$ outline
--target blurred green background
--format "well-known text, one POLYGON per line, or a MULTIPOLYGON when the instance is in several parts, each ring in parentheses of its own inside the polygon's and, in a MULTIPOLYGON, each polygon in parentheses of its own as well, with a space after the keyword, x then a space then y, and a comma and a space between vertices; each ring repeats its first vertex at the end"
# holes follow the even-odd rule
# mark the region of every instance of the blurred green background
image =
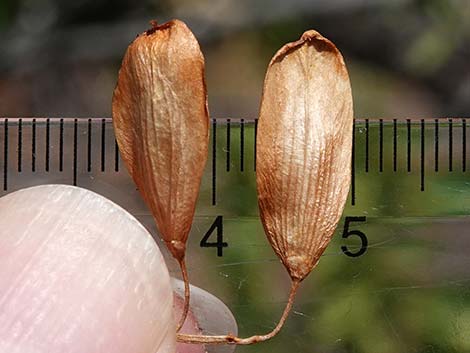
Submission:
POLYGON ((151 18, 163 22, 173 18, 183 19, 195 33, 201 44, 205 56, 210 111, 214 117, 252 117, 257 114, 264 73, 270 58, 286 42, 296 40, 306 29, 316 29, 335 42, 343 53, 350 72, 357 116, 459 116, 468 114, 470 82, 470 3, 466 0, 226 0, 146 0, 142 1, 122 0, 107 1, 97 0, 62 1, 58 0, 1 0, 0 5, 0 103, 2 115, 75 116, 109 116, 111 97, 121 59, 128 44, 140 33, 147 29, 151 18))
MULTIPOLYGON (((426 192, 420 192, 420 141, 419 120, 413 120, 412 145, 412 172, 405 170, 406 127, 401 119, 398 130, 398 170, 393 173, 390 118, 470 116, 470 2, 463 0, 345 0, 313 1, 303 0, 225 1, 116 1, 2 0, 0 4, 0 116, 110 116, 112 93, 123 52, 136 35, 146 29, 151 18, 163 22, 175 17, 186 21, 200 41, 205 57, 210 110, 213 117, 252 118, 257 115, 265 69, 274 52, 285 43, 296 39, 307 29, 314 28, 336 43, 343 54, 350 72, 357 117, 383 117, 386 122, 384 134, 384 172, 377 169, 378 128, 376 122, 370 126, 370 172, 364 170, 365 133, 363 120, 356 126, 357 152, 357 205, 352 207, 349 200, 344 216, 367 216, 367 222, 353 225, 369 238, 369 248, 363 256, 351 259, 342 253, 341 246, 358 247, 357 239, 341 239, 343 219, 335 237, 318 266, 302 286, 292 314, 280 336, 270 342, 251 347, 238 347, 238 352, 470 352, 470 240, 468 236, 470 207, 468 175, 462 169, 462 124, 456 118, 453 125, 453 172, 447 171, 449 138, 447 120, 442 122, 439 156, 442 168, 438 174, 434 172, 433 122, 426 124, 426 192)), ((267 332, 273 328, 285 303, 288 285, 287 275, 266 241, 258 218, 253 169, 253 129, 247 125, 245 132, 245 171, 239 172, 239 131, 235 122, 232 128, 231 172, 225 172, 225 125, 221 121, 217 137, 217 206, 210 206, 210 161, 208 165, 190 241, 188 260, 192 281, 223 299, 237 317, 241 336, 267 332), (224 239, 230 244, 218 258, 215 249, 199 248, 199 241, 217 215, 224 215, 224 239)), ((143 217, 143 221, 155 233, 151 220, 143 217)))

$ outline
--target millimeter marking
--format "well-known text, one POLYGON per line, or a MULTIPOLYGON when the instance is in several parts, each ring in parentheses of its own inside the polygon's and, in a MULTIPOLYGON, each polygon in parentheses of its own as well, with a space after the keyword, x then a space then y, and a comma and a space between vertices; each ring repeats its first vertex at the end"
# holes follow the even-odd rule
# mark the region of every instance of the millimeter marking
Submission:
POLYGON ((365 131, 366 135, 365 148, 365 172, 367 173, 369 170, 369 119, 365 119, 365 131))
POLYGON ((36 170, 36 119, 33 119, 32 122, 32 172, 35 172, 36 170))
POLYGON ((449 155, 448 157, 449 167, 448 165, 449 172, 452 172, 453 170, 453 128, 453 124, 452 119, 450 119, 448 120, 449 124, 449 131, 448 129, 449 137, 449 146, 448 151, 449 155))
POLYGON ((73 144, 73 185, 76 186, 77 184, 77 163, 78 143, 78 120, 74 118, 74 125, 73 144))
POLYGON ((435 163, 435 169, 434 167, 435 172, 438 172, 439 168, 439 120, 437 119, 435 119, 434 130, 434 145, 435 149, 434 153, 435 163))
POLYGON ((351 171, 351 205, 354 206, 355 204, 355 197, 356 199, 355 190, 355 125, 356 127, 355 121, 353 121, 352 138, 352 150, 351 171))
POLYGON ((244 119, 241 119, 240 122, 240 171, 243 172, 244 170, 244 144, 244 128, 245 124, 244 123, 244 119))
POLYGON ((22 139, 22 119, 19 119, 18 124, 18 139, 17 150, 18 148, 17 154, 17 158, 18 160, 17 169, 20 174, 22 170, 22 144, 23 146, 22 139))
POLYGON ((46 123, 46 144, 45 149, 46 147, 45 166, 45 171, 48 172, 49 172, 50 160, 50 120, 51 119, 47 118, 46 123))
POLYGON ((393 119, 393 171, 396 172, 397 172, 397 119, 393 119))
POLYGON ((92 120, 90 119, 88 119, 87 132, 88 130, 87 139, 87 171, 90 172, 91 172, 92 164, 92 157, 91 153, 92 147, 92 120))
POLYGON ((114 139, 114 163, 114 170, 115 172, 119 172, 119 148, 118 143, 116 139, 114 139))
POLYGON ((6 191, 8 186, 7 178, 8 170, 8 119, 4 119, 4 155, 3 176, 3 187, 4 191, 6 191))
POLYGON ((60 120, 59 139, 59 171, 62 172, 63 170, 64 149, 64 120, 62 117, 60 120))
POLYGON ((214 117, 212 124, 212 205, 216 205, 216 120, 214 117))
POLYGON ((253 168, 255 172, 256 171, 256 167, 257 149, 257 137, 258 123, 258 119, 257 117, 254 121, 254 164, 253 168))
POLYGON ((466 170, 466 119, 462 119, 462 171, 465 172, 466 170))
POLYGON ((421 131, 421 136, 420 143, 421 141, 420 160, 420 190, 424 192, 424 188, 425 170, 424 171, 425 163, 425 124, 424 119, 421 119, 421 125, 420 123, 421 131))
POLYGON ((380 119, 379 122, 379 172, 382 173, 383 171, 383 119, 380 119))
POLYGON ((101 171, 104 172, 105 170, 105 147, 106 139, 105 135, 106 123, 106 119, 102 119, 101 126, 101 171))
POLYGON ((226 120, 226 171, 229 172, 230 170, 230 163, 231 165, 230 157, 231 137, 231 120, 232 119, 228 118, 226 120))
POLYGON ((411 121, 410 119, 406 119, 407 127, 407 171, 410 172, 411 172, 411 121))

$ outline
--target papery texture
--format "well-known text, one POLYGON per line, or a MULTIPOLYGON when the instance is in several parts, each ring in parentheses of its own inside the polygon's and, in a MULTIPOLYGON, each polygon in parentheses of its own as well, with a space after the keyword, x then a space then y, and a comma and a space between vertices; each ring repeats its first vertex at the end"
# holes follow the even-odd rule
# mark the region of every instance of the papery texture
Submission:
POLYGON ((156 221, 159 231, 173 255, 180 260, 184 257, 185 244, 190 230, 203 171, 207 157, 209 129, 206 88, 204 78, 204 59, 197 41, 192 33, 182 21, 174 20, 140 34, 128 48, 122 63, 113 99, 113 119, 117 141, 124 161, 156 221))
POLYGON ((302 280, 316 264, 331 238, 342 213, 349 189, 352 142, 353 108, 349 78, 342 56, 333 43, 314 31, 306 31, 298 41, 287 44, 276 53, 269 65, 265 80, 258 127, 257 144, 257 187, 261 219, 268 239, 293 279, 302 280))
POLYGON ((173 353, 175 349, 175 334, 176 326, 173 319, 173 296, 169 274, 160 251, 151 236, 137 220, 123 209, 102 196, 80 188, 62 185, 48 185, 21 190, 0 198, 0 352, 17 353, 109 353, 146 353, 150 352, 173 353))

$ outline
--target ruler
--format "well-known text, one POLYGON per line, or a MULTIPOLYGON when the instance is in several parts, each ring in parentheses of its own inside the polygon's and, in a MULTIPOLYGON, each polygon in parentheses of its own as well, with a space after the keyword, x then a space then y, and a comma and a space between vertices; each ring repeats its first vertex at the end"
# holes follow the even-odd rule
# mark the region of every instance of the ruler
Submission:
MULTIPOLYGON (((450 118, 446 119, 356 119, 354 125, 352 180, 347 210, 378 216, 402 214, 417 216, 431 216, 459 210, 461 214, 469 214, 470 210, 466 193, 468 185, 466 178, 469 153, 467 143, 467 123, 465 118, 450 118), (395 210, 384 210, 383 205, 371 201, 371 196, 381 192, 394 193, 395 204, 387 205, 395 210), (454 198, 454 206, 447 210, 434 205, 449 197, 454 198), (415 208, 416 201, 422 202, 422 208, 415 208), (444 186, 445 194, 441 192, 444 186)), ((0 148, 3 194, 28 186, 46 183, 60 183, 82 186, 100 192, 110 177, 113 182, 111 188, 119 189, 123 194, 137 196, 135 189, 121 160, 113 132, 111 118, 0 118, 4 133, 0 133, 0 148)), ((244 192, 255 196, 256 144, 257 119, 211 119, 210 153, 201 189, 200 206, 198 210, 206 214, 218 209, 228 202, 233 202, 232 193, 244 192)), ((250 206, 243 202, 243 210, 236 211, 236 216, 257 216, 256 197, 249 197, 250 206)), ((130 209, 132 213, 147 212, 145 208, 141 210, 130 209)), ((106 194, 117 202, 116 196, 106 194)))
MULTIPOLYGON (((304 283, 293 314, 279 338, 256 347, 238 347, 237 351, 285 352, 293 349, 300 352, 325 351, 385 352, 434 351, 470 351, 470 241, 468 236, 470 207, 469 148, 467 141, 467 118, 441 118, 437 119, 355 119, 354 128, 351 190, 337 233, 318 266, 304 283)), ((284 305, 288 283, 287 276, 266 241, 258 216, 255 179, 257 119, 211 119, 209 155, 188 247, 188 265, 193 283, 212 292, 226 302, 238 319, 240 334, 245 335, 269 331, 275 323, 284 305)), ((105 118, 1 118, 0 123, 0 165, 2 177, 0 187, 2 195, 28 186, 50 183, 78 185, 106 196, 129 211, 146 226, 160 244, 171 270, 177 276, 177 268, 159 240, 152 218, 124 167, 113 133, 112 120, 105 118)))

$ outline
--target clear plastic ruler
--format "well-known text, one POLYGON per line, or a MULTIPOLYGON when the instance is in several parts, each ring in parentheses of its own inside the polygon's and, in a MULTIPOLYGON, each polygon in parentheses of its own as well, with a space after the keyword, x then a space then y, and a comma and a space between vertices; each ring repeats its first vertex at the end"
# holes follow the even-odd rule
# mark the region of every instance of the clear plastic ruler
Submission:
MULTIPOLYGON (((238 347, 238 352, 307 352, 318 351, 351 352, 470 351, 470 217, 469 145, 467 141, 467 120, 463 118, 436 119, 355 119, 351 188, 346 207, 335 236, 317 267, 303 283, 292 314, 278 338, 255 347, 238 347)), ((289 282, 287 275, 266 240, 258 216, 255 179, 256 161, 256 119, 212 119, 209 154, 194 221, 189 240, 188 265, 192 283, 211 292, 223 300, 236 316, 241 336, 269 331, 275 324, 285 304, 289 282)), ((110 118, 1 118, 0 123, 0 143, 1 193, 5 194, 28 186, 53 183, 77 185, 106 196, 132 213, 154 234, 174 275, 178 277, 178 269, 159 239, 151 215, 143 203, 119 155, 110 118)))

